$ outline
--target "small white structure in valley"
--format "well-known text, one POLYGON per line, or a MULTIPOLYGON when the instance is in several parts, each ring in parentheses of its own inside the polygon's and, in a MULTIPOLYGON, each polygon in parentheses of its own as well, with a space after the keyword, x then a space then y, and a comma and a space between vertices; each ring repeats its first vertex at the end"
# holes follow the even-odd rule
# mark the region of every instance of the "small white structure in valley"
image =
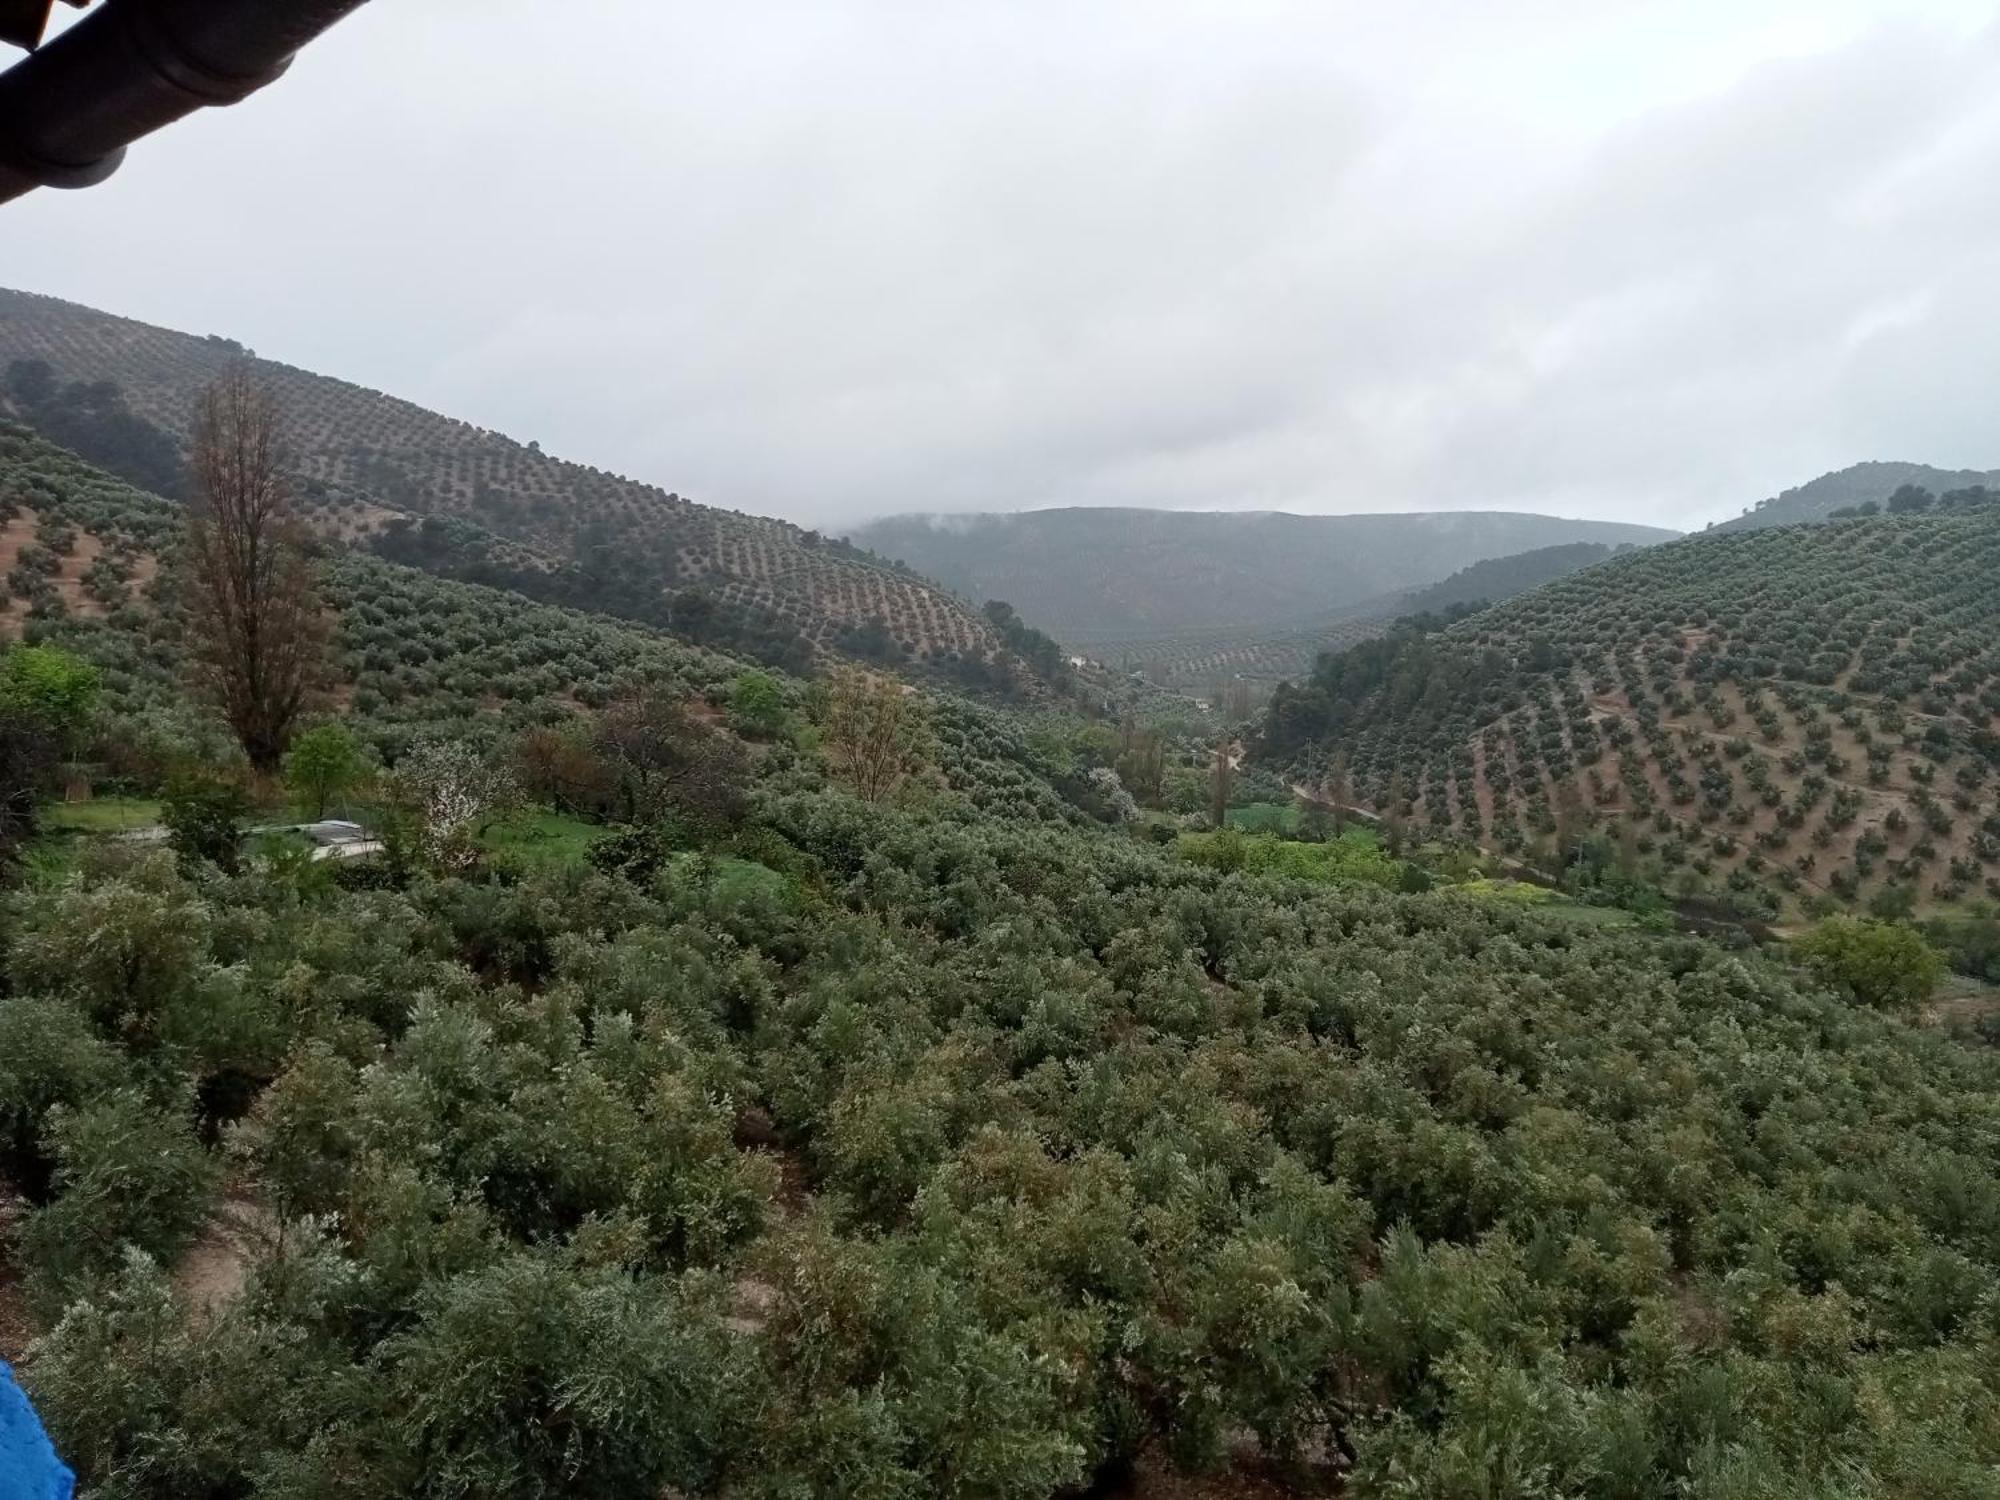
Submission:
POLYGON ((315 845, 311 857, 315 861, 353 859, 380 852, 384 846, 381 841, 373 837, 360 824, 343 820, 324 820, 300 826, 297 831, 304 834, 315 845))

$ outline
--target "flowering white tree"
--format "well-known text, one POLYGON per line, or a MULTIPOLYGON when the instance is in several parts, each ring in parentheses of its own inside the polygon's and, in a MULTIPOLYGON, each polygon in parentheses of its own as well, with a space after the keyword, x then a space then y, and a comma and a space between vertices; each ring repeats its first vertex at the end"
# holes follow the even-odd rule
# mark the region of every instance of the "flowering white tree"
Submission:
POLYGON ((443 869, 465 869, 477 860, 474 840, 481 823, 501 811, 516 798, 511 771, 491 763, 462 741, 439 740, 420 743, 397 766, 397 779, 421 821, 421 846, 427 861, 443 869))
POLYGON ((1117 770, 1107 766, 1099 766, 1089 771, 1087 779, 1103 798, 1115 818, 1122 823, 1136 822, 1142 813, 1137 802, 1125 786, 1117 770))

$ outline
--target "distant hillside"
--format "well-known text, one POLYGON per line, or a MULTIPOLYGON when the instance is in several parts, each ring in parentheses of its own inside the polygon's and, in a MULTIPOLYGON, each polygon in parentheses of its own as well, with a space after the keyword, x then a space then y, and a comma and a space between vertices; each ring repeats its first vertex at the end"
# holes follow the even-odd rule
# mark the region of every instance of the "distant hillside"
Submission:
POLYGON ((1864 462, 1828 474, 1764 500, 1741 516, 1715 526, 1714 531, 1736 531, 1827 520, 1834 511, 1869 503, 1882 504, 1900 487, 1909 483, 1938 495, 1974 486, 2000 487, 2000 471, 1946 470, 1916 463, 1864 462))
POLYGON ((1181 692, 1213 696, 1223 693, 1230 682, 1266 687, 1307 675, 1321 652, 1344 648, 1387 631, 1399 616, 1435 612, 1476 602, 1495 603, 1630 549, 1633 544, 1608 545, 1584 541, 1478 562, 1435 584, 1416 590, 1389 594, 1285 624, 1226 628, 1112 642, 1093 648, 1105 665, 1181 692))
MULTIPOLYGON (((539 598, 633 618, 797 666, 822 649, 951 667, 1002 649, 992 624, 947 592, 834 541, 783 522, 700 505, 654 487, 543 454, 538 448, 374 391, 259 358, 253 363, 287 406, 298 465, 325 524, 395 558, 446 576, 505 585, 539 598)), ((0 409, 136 484, 171 493, 196 394, 242 350, 228 339, 173 332, 46 297, 0 289, 0 409)))
POLYGON ((1268 689, 1309 672, 1320 653, 1340 648, 1385 632, 1398 611, 1379 602, 1289 625, 1240 627, 1107 643, 1090 648, 1105 666, 1119 672, 1140 675, 1163 688, 1204 698, 1222 694, 1230 682, 1268 689))
POLYGON ((1580 542, 1542 548, 1476 563, 1429 587, 1412 591, 1400 601, 1402 613, 1436 612, 1458 605, 1480 602, 1499 602, 1605 560, 1630 546, 1580 542))
MULTIPOLYGON (((557 723, 642 689, 716 701, 750 665, 740 658, 687 644, 655 629, 588 611, 538 603, 501 589, 448 580, 353 549, 329 549, 323 561, 323 588, 336 609, 334 703, 359 735, 391 757, 420 737, 511 732, 557 723)), ((177 506, 131 486, 19 427, 0 421, 0 648, 23 639, 70 649, 100 667, 108 711, 120 720, 100 773, 155 782, 182 753, 221 754, 226 735, 213 713, 190 696, 186 637, 163 558, 181 532, 177 506)), ((938 785, 1011 820, 1084 822, 1099 799, 1079 769, 1028 741, 1029 714, 937 691, 926 693, 927 721, 939 747, 938 785)))
POLYGON ((1481 560, 1569 542, 1653 543, 1674 535, 1658 528, 1499 512, 1326 516, 1107 508, 1071 508, 996 515, 894 517, 858 529, 850 539, 880 555, 899 560, 975 599, 1007 599, 1027 618, 1069 642, 1085 646, 1243 627, 1297 627, 1312 618, 1434 582, 1481 560))
MULTIPOLYGON (((672 685, 691 693, 729 680, 744 668, 739 660, 677 642, 656 631, 585 612, 535 604, 515 594, 439 579, 358 551, 339 550, 325 561, 325 584, 338 612, 339 702, 381 734, 484 715, 515 726, 543 721, 553 709, 599 704, 639 685, 672 685)), ((189 713, 184 635, 161 562, 177 543, 181 523, 176 506, 124 483, 22 428, 0 422, 0 644, 24 636, 66 645, 101 665, 111 698, 120 711, 182 716, 189 713)))
POLYGON ((1261 753, 1296 779, 1317 786, 1339 756, 1351 767, 1352 797, 1552 867, 1558 830, 1568 825, 1565 860, 1590 828, 1604 834, 1621 859, 1678 895, 1765 917, 1830 903, 1891 911, 2000 896, 2000 817, 1993 814, 2000 732, 2000 500, 1814 526, 1710 534, 1608 560, 1430 635, 1405 631, 1325 658, 1306 681, 1280 690, 1271 707, 1261 753))

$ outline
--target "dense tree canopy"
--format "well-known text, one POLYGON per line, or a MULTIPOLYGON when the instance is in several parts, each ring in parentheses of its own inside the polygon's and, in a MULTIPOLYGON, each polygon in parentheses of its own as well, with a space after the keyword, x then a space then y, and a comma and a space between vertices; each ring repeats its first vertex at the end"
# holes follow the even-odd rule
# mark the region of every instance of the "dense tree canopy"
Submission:
POLYGON ((1992 1379, 2000 1126, 1993 1062, 1696 940, 1578 932, 1502 906, 1206 869, 1115 836, 884 811, 801 785, 763 793, 757 860, 679 858, 642 885, 579 872, 521 881, 420 877, 402 891, 297 894, 128 852, 13 900, 0 1070, 20 1180, 34 1193, 17 1252, 47 1330, 26 1375, 64 1450, 108 1493, 636 1495, 661 1492, 1053 1495, 1154 1451, 1200 1469, 1253 1442, 1312 1485, 1347 1469, 1354 1492, 1735 1496, 1828 1490, 1977 1495, 2000 1452, 1992 1379), (220 1213, 225 1170, 259 1221, 242 1288, 204 1317, 168 1272, 220 1213))
POLYGON ((1834 918, 1822 923, 1798 943, 1798 952, 1806 963, 1830 982, 1851 991, 1861 1002, 1884 1009, 1914 1011, 1930 1000, 1945 972, 1944 958, 1918 933, 1898 923, 1834 918))
POLYGON ((1629 577, 1619 610, 1586 608, 1616 559, 1491 614, 1419 622, 1323 673, 1293 701, 1344 724, 1343 743, 1302 770, 1337 808, 1308 839, 1241 832, 1244 791, 1283 798, 1282 782, 1182 726, 979 703, 855 669, 828 689, 642 629, 343 552, 323 572, 341 605, 336 730, 384 765, 369 807, 382 857, 336 865, 277 833, 246 841, 246 788, 224 737, 186 699, 170 577, 139 566, 172 546, 172 518, 18 434, 0 432, 0 526, 33 514, 37 547, 0 680, 70 723, 98 790, 158 797, 172 839, 47 839, 0 897, 0 1343, 91 1493, 127 1497, 978 1497, 1174 1494, 1191 1475, 1312 1495, 1728 1500, 1797 1495, 1989 1496, 2000 1451, 2000 1050, 1963 1044, 1908 1012, 1936 957, 1908 927, 1828 925, 1794 952, 1673 932, 1627 897, 1642 858, 1593 824, 1585 749, 1625 744, 1589 708, 1615 692, 1702 800, 1786 750, 1680 739, 1698 684, 1728 680, 1703 712, 1780 719, 1823 820, 1860 818, 1848 780, 1867 758, 1833 698, 1781 695, 1824 668, 1869 699, 1913 845, 1977 788, 1982 608, 1967 592, 1989 540, 1961 505, 1833 528, 1840 562, 1758 593, 1730 561, 1723 607, 1687 603, 1674 562, 1629 577), (1547 889, 1453 875, 1487 866, 1435 835, 1468 760, 1493 782, 1535 768, 1543 837, 1580 883, 1629 907, 1558 910, 1547 889), (1896 616, 1859 566, 1888 547, 1934 572, 1945 607, 1896 616), (498 836, 521 819, 557 826, 534 861, 498 836), (1464 731, 1433 756, 1418 727, 1464 731))

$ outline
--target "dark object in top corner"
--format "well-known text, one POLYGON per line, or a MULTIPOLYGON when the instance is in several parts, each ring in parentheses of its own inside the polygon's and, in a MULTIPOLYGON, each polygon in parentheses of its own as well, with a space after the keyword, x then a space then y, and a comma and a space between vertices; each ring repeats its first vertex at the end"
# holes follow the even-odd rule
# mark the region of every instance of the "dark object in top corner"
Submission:
MULTIPOLYGON (((0 43, 31 50, 39 45, 53 7, 54 0, 0 0, 0 43)), ((66 0, 75 8, 82 8, 90 0, 66 0)))
MULTIPOLYGON (((126 145, 202 107, 235 104, 282 75, 297 51, 365 0, 103 0, 94 11, 42 48, 0 74, 0 204, 41 186, 84 187, 100 182, 119 167, 126 145)), ((28 47, 38 43, 49 9, 48 0, 0 0, 0 35, 28 47)))

